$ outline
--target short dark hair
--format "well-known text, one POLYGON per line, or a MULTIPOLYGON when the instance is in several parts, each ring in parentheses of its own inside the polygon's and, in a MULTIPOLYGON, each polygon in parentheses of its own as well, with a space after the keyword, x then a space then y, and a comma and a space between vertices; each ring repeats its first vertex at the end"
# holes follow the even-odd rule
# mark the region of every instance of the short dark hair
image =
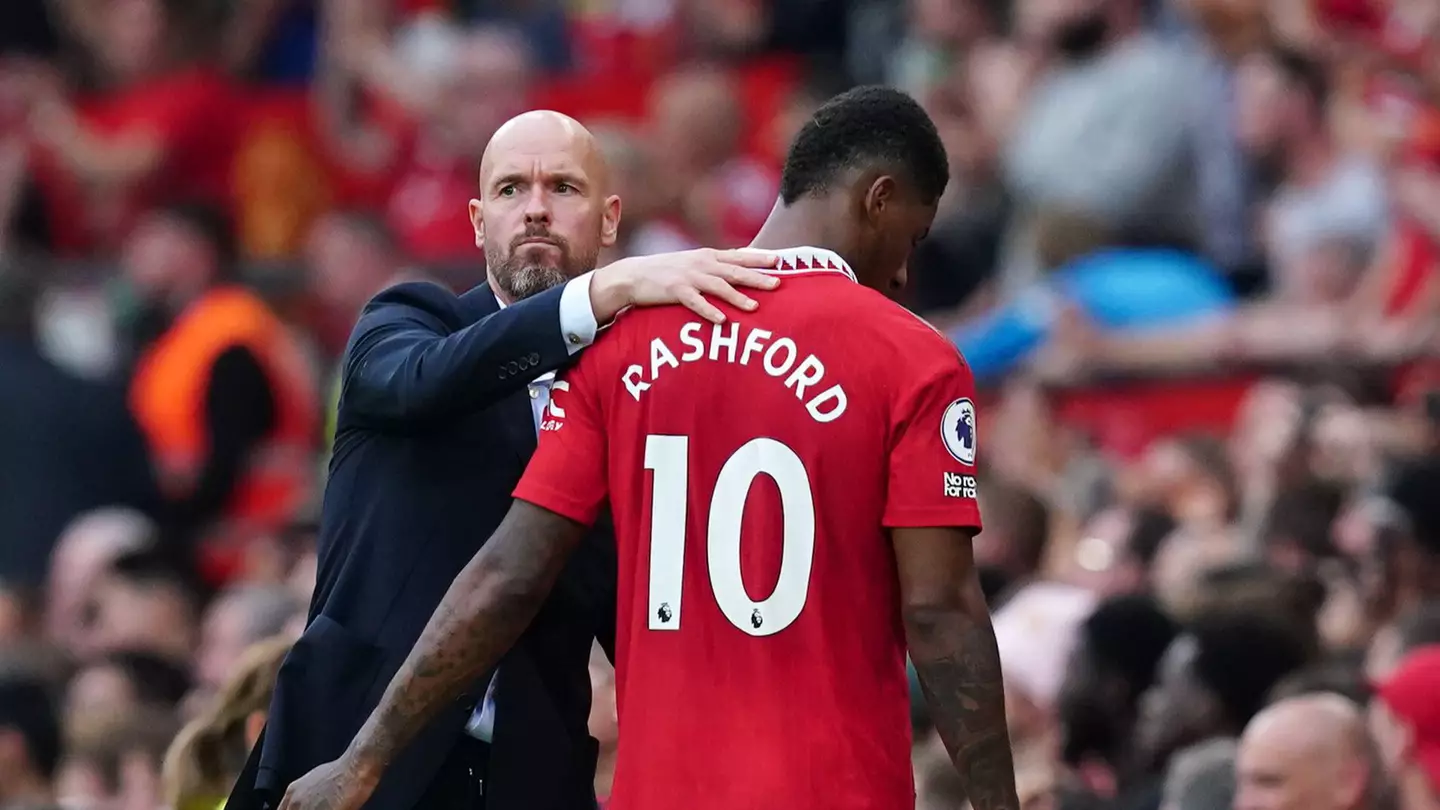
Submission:
POLYGON ((35 675, 17 671, 0 674, 0 729, 9 729, 18 733, 24 742, 31 764, 41 776, 48 780, 53 778, 58 767, 62 751, 62 735, 53 697, 43 679, 35 675))
POLYGON ((1164 541, 1173 534, 1178 525, 1172 516, 1164 510, 1150 507, 1141 507, 1134 512, 1129 537, 1127 541, 1127 551, 1134 559, 1147 569, 1152 565, 1164 541))
POLYGON ((155 548, 130 552, 118 558, 111 564, 108 573, 121 581, 140 588, 171 587, 184 595, 197 610, 209 595, 199 575, 184 561, 178 558, 178 552, 155 548))
POLYGON ((1389 498, 1398 506, 1408 519, 1410 535, 1425 553, 1432 556, 1440 555, 1440 499, 1435 498, 1435 493, 1440 490, 1440 459, 1432 455, 1399 463, 1391 472, 1386 492, 1389 498))
POLYGON ((1364 677, 1363 664, 1363 650, 1353 650, 1337 654, 1292 673, 1284 678, 1272 689, 1269 700, 1272 704, 1286 699, 1320 693, 1333 693, 1343 696, 1359 706, 1365 706, 1372 696, 1370 686, 1364 677))
POLYGON ((1269 56, 1287 83, 1303 91, 1317 111, 1323 111, 1328 103, 1330 95, 1330 84, 1324 65, 1303 52, 1285 46, 1278 46, 1270 49, 1269 56))
POLYGON ((239 254, 237 239, 232 221, 227 213, 219 207, 208 202, 196 200, 181 200, 164 204, 156 208, 154 213, 179 223, 188 228, 211 247, 216 258, 218 269, 222 276, 231 272, 239 254))
POLYGON ((1302 635, 1281 619, 1241 611, 1210 613, 1197 619, 1187 630, 1198 643, 1193 673, 1217 698, 1229 724, 1236 730, 1242 729, 1267 703, 1270 692, 1282 679, 1308 664, 1308 649, 1302 635))
POLYGON ((1180 629, 1155 599, 1147 595, 1136 594, 1113 597, 1100 604, 1081 626, 1081 636, 1086 648, 1098 664, 1122 677, 1126 683, 1127 700, 1136 700, 1153 684, 1159 663, 1180 629))
POLYGON ((143 651, 122 650, 106 655, 101 664, 120 671, 133 688, 139 702, 145 705, 159 707, 173 707, 178 705, 192 688, 191 679, 187 671, 171 661, 149 652, 143 651))
POLYGON ((1400 616, 1395 622, 1395 631, 1399 638, 1400 650, 1402 655, 1420 647, 1440 643, 1440 601, 1426 601, 1400 616))
POLYGON ((1309 478, 1285 487, 1277 494, 1266 516, 1266 540, 1271 543, 1283 540, 1294 544, 1309 556, 1316 558, 1331 558, 1338 554, 1330 537, 1330 528, 1341 511, 1345 498, 1345 491, 1339 486, 1317 478, 1309 478))
POLYGON ((782 173, 781 198, 788 206, 801 198, 830 191, 843 171, 881 166, 902 171, 928 205, 936 202, 945 190, 949 177, 948 159, 933 120, 915 100, 901 91, 876 84, 854 88, 825 102, 801 128, 789 150, 782 173))

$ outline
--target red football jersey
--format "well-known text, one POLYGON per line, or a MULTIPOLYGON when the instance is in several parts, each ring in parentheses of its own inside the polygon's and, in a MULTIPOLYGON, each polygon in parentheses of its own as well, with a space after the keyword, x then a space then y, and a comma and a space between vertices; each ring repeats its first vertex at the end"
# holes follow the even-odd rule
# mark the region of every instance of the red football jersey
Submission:
POLYGON ((758 294, 755 314, 727 309, 728 322, 717 327, 678 307, 629 311, 555 385, 536 454, 514 495, 580 522, 592 522, 608 497, 616 529, 619 563, 616 679, 619 739, 611 802, 612 810, 911 810, 914 806, 908 690, 897 578, 887 527, 980 526, 975 496, 975 415, 972 378, 954 346, 904 309, 856 283, 848 266, 830 251, 807 248, 784 251, 780 287, 758 294))

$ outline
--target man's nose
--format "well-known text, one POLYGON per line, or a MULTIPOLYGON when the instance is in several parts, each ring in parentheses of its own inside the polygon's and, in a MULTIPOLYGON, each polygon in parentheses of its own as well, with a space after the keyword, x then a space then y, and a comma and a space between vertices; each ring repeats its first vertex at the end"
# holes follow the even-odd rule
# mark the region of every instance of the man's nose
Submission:
POLYGON ((549 196, 546 190, 537 183, 529 193, 524 211, 526 224, 543 224, 550 222, 549 196))

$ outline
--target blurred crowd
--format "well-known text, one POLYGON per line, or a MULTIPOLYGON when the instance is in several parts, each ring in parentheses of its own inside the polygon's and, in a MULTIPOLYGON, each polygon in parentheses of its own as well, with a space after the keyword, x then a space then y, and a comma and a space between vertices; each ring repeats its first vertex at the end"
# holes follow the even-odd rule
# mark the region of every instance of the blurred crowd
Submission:
MULTIPOLYGON (((1440 807, 1440 346, 1440 3, 1427 0, 5 0, 0 5, 0 808, 211 809, 262 725, 276 668, 304 621, 314 578, 314 513, 326 461, 336 359, 364 301, 395 280, 426 277, 462 290, 485 278, 466 213, 480 152, 498 123, 531 106, 571 112, 601 134, 625 208, 617 256, 745 244, 773 205, 787 140, 819 103, 854 82, 889 82, 921 98, 946 138, 953 174, 937 223, 912 262, 906 304, 956 340, 980 379, 984 532, 976 543, 1004 660, 1021 793, 1026 807, 1197 810, 1427 810, 1440 807)), ((959 785, 917 699, 915 759, 920 808, 957 807, 959 785)), ((595 656, 592 731, 610 753, 617 733, 609 664, 595 656)))

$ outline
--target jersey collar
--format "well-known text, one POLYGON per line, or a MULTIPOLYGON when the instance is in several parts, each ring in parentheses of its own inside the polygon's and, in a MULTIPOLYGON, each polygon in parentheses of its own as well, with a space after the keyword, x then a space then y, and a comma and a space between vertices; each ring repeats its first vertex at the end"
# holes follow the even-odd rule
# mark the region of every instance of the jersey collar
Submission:
POLYGON ((840 256, 832 251, 821 248, 803 246, 774 251, 779 257, 779 267, 765 271, 773 274, 786 275, 807 274, 829 272, 838 273, 854 281, 859 282, 854 272, 840 256))

